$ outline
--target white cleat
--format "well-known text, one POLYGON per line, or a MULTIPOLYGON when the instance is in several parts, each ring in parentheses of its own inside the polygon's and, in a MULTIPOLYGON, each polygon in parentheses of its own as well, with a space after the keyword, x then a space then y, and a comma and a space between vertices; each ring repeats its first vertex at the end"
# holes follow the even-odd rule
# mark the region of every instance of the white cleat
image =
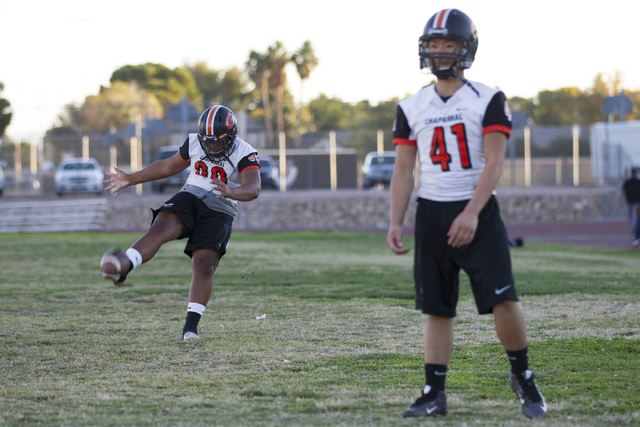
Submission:
POLYGON ((200 339, 198 335, 196 333, 192 332, 186 332, 183 336, 183 340, 185 341, 197 339, 200 339))

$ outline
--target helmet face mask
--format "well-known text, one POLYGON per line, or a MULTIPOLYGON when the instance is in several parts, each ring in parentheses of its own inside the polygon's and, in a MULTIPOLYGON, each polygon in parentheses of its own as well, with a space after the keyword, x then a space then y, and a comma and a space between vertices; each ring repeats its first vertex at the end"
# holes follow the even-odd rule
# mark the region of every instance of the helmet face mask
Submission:
POLYGON ((208 158, 215 159, 227 157, 234 151, 237 134, 237 121, 235 116, 229 108, 222 106, 214 106, 206 109, 199 118, 198 125, 198 138, 201 146, 208 158))
POLYGON ((429 68, 434 75, 442 80, 455 76, 459 71, 470 68, 474 60, 478 45, 478 38, 475 26, 467 15, 456 9, 444 9, 430 18, 419 41, 420 69, 429 68), (437 39, 451 40, 456 42, 456 48, 450 52, 439 50, 435 52, 430 51, 430 41, 437 39), (444 62, 453 62, 447 67, 440 66, 444 62))
POLYGON ((223 157, 227 148, 228 148, 225 139, 226 139, 226 135, 219 137, 215 136, 204 136, 198 133, 198 138, 201 145, 206 154, 211 157, 216 158, 223 157))
POLYGON ((443 40, 450 40, 455 43, 455 48, 451 50, 447 49, 434 51, 430 47, 433 43, 434 38, 420 38, 420 48, 421 68, 429 68, 433 74, 440 78, 445 78, 453 76, 458 70, 458 63, 464 62, 466 56, 467 50, 464 46, 464 41, 442 37, 443 40))

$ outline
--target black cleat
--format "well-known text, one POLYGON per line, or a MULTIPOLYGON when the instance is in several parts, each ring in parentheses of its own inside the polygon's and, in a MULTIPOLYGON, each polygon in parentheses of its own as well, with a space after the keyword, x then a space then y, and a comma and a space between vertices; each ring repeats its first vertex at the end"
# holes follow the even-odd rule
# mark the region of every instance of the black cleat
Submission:
POLYGON ((519 376, 511 372, 510 381, 510 385, 512 389, 516 394, 521 404, 523 414, 529 418, 540 418, 546 415, 547 411, 547 406, 544 398, 538 389, 535 381, 533 371, 527 370, 519 376))
POLYGON ((515 238, 509 238, 508 241, 509 246, 514 247, 520 247, 524 246, 524 242, 523 238, 519 237, 515 238))
POLYGON ((112 280, 116 286, 122 287, 123 286, 127 276, 131 262, 127 256, 119 249, 109 249, 103 256, 101 260, 101 268, 102 274, 105 279, 112 280))
POLYGON ((432 391, 430 386, 426 385, 422 392, 422 396, 415 401, 409 408, 402 412, 402 417, 427 417, 435 415, 435 414, 446 415, 447 412, 446 407, 446 396, 445 392, 441 390, 437 391, 432 391))

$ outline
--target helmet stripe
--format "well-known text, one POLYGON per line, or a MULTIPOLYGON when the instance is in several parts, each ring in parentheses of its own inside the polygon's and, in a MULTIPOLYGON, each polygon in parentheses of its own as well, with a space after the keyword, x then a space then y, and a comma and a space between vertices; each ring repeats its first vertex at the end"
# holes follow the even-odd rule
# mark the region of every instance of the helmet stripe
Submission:
POLYGON ((444 9, 439 12, 438 13, 435 20, 434 21, 434 28, 439 29, 444 28, 446 27, 448 18, 451 11, 451 9, 444 9))
POLYGON ((207 135, 209 136, 214 134, 213 127, 213 121, 217 110, 220 107, 216 106, 215 107, 211 107, 211 109, 207 118, 207 123, 206 127, 207 131, 207 135))

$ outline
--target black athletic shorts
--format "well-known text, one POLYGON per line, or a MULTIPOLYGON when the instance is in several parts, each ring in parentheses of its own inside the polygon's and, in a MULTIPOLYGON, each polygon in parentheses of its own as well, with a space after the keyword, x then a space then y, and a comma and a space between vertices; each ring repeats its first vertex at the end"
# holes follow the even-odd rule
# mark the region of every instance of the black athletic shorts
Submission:
POLYGON ((159 211, 165 211, 177 213, 184 227, 183 235, 177 239, 189 238, 184 251, 190 258, 194 250, 214 248, 219 252, 220 258, 225 254, 232 230, 233 217, 227 214, 211 210, 196 196, 188 192, 180 191, 173 196, 158 209, 153 211, 152 225, 159 211))
POLYGON ((478 228, 471 244, 458 248, 454 248, 447 244, 447 234, 453 221, 464 209, 468 201, 438 202, 418 198, 418 208, 416 213, 414 275, 416 294, 416 308, 427 314, 455 318, 459 292, 459 274, 461 268, 469 276, 477 308, 480 314, 492 313, 492 307, 505 300, 518 300, 512 272, 507 232, 500 216, 497 200, 492 196, 479 215, 478 228))

